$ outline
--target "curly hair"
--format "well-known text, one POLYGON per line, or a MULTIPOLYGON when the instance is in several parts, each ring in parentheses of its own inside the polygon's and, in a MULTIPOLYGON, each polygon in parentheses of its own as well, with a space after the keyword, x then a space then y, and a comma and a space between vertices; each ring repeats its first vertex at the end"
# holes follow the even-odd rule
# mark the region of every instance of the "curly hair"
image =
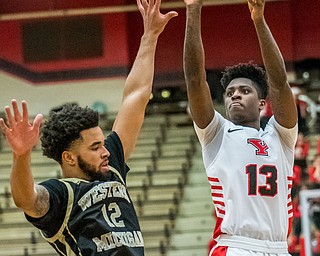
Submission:
POLYGON ((268 87, 267 76, 265 70, 255 64, 251 63, 240 63, 238 64, 233 66, 227 67, 223 73, 222 77, 220 81, 221 84, 224 89, 228 88, 227 87, 233 79, 241 77, 247 78, 251 80, 257 85, 256 87, 258 92, 259 98, 264 99, 267 97, 268 93, 268 87))
POLYGON ((41 142, 42 146, 43 155, 53 159, 62 165, 62 155, 63 151, 68 150, 74 141, 80 138, 80 133, 81 131, 95 127, 99 125, 99 116, 98 112, 93 110, 88 107, 83 108, 75 104, 65 104, 59 109, 55 111, 51 111, 48 118, 45 122, 42 128, 41 142))

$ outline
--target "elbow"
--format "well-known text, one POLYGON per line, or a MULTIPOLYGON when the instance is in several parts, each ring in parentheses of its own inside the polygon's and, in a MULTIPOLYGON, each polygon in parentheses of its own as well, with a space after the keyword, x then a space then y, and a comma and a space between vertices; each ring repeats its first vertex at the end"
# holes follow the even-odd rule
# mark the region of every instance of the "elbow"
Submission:
POLYGON ((280 75, 270 77, 268 80, 270 88, 274 89, 275 90, 280 90, 290 88, 290 86, 288 82, 287 77, 288 76, 284 75, 278 74, 280 75))
POLYGON ((272 71, 267 71, 267 75, 270 85, 277 85, 275 86, 284 85, 288 85, 288 79, 286 70, 283 68, 282 68, 277 69, 279 70, 275 69, 271 72, 272 71))
POLYGON ((143 101, 148 102, 150 100, 152 93, 152 87, 150 86, 148 86, 143 89, 145 90, 142 90, 141 95, 142 96, 140 96, 143 101))
POLYGON ((14 203, 16 207, 24 211, 25 212, 31 210, 34 205, 35 200, 34 195, 28 195, 25 193, 20 194, 13 191, 12 192, 12 198, 14 203))
POLYGON ((13 198, 14 203, 16 207, 24 211, 26 208, 26 207, 25 203, 21 199, 14 196, 12 196, 13 198))
POLYGON ((195 87, 204 84, 206 81, 206 73, 201 71, 197 69, 195 69, 191 71, 193 72, 185 72, 185 80, 186 84, 189 88, 189 86, 195 87))
POLYGON ((124 100, 128 99, 139 102, 141 104, 144 106, 146 106, 148 103, 151 97, 152 93, 152 87, 150 86, 144 86, 146 87, 141 87, 140 90, 136 91, 134 91, 130 94, 125 97, 124 100))

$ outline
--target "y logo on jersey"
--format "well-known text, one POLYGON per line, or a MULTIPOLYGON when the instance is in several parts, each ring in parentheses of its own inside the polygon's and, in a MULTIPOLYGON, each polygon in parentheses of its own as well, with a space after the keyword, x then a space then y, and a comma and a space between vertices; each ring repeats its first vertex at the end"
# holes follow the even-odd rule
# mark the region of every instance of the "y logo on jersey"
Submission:
POLYGON ((268 156, 268 151, 267 151, 269 147, 268 146, 263 140, 259 139, 252 138, 250 139, 251 138, 247 139, 247 143, 253 145, 256 149, 256 153, 257 155, 268 156))

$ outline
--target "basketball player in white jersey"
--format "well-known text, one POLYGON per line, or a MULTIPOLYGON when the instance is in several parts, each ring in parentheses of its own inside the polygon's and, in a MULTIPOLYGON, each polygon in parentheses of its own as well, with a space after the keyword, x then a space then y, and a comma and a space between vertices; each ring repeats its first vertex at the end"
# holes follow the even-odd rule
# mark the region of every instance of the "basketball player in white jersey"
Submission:
POLYGON ((187 12, 186 29, 184 48, 184 68, 191 114, 195 125, 195 129, 202 147, 203 159, 211 190, 212 198, 215 208, 217 219, 213 237, 216 242, 210 252, 210 256, 268 255, 288 256, 287 241, 287 236, 290 229, 290 221, 292 217, 292 206, 290 194, 292 183, 294 157, 293 152, 297 136, 297 114, 293 96, 288 83, 283 58, 264 18, 265 0, 248 0, 248 5, 253 23, 258 37, 265 70, 251 63, 235 65, 226 69, 221 80, 221 84, 225 89, 225 106, 228 120, 215 110, 206 78, 204 53, 201 35, 201 18, 202 0, 184 0, 187 12), (260 113, 265 106, 267 94, 271 102, 273 114, 263 131, 260 127, 260 113))

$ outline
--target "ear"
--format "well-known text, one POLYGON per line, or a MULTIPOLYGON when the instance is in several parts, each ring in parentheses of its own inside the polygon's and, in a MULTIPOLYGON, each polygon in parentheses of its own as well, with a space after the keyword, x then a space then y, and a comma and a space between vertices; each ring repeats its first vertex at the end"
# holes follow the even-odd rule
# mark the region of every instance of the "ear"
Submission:
POLYGON ((68 165, 73 166, 76 164, 76 155, 74 154, 70 151, 63 151, 62 156, 62 162, 68 165))
POLYGON ((266 102, 266 101, 267 100, 263 99, 258 100, 260 101, 259 106, 259 110, 261 111, 265 108, 266 102))

